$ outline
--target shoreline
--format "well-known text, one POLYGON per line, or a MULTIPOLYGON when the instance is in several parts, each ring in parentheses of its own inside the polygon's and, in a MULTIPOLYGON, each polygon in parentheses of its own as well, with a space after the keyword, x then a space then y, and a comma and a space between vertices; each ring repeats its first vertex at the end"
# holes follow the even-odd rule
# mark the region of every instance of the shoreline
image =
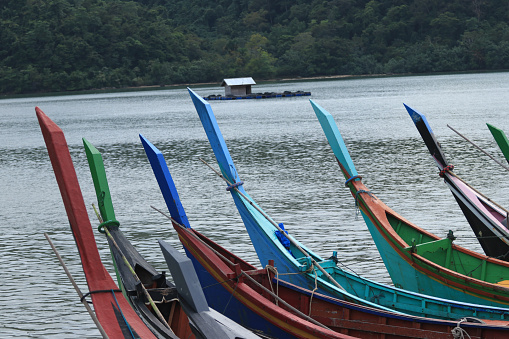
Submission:
MULTIPOLYGON (((0 94, 0 100, 7 99, 54 96, 76 95, 123 92, 131 92, 149 90, 162 90, 170 88, 183 88, 195 86, 217 86, 221 82, 204 82, 202 83, 182 83, 176 84, 154 85, 137 86, 118 88, 105 88, 84 90, 61 92, 40 92, 21 94, 0 94)), ((270 79, 259 80, 257 84, 268 84, 282 82, 305 81, 338 80, 344 80, 364 78, 394 77, 411 76, 422 76, 439 75, 462 74, 491 73, 505 72, 509 72, 509 70, 481 70, 479 71, 447 72, 425 73, 409 73, 387 74, 374 74, 352 75, 335 75, 323 76, 301 77, 276 78, 270 79)))

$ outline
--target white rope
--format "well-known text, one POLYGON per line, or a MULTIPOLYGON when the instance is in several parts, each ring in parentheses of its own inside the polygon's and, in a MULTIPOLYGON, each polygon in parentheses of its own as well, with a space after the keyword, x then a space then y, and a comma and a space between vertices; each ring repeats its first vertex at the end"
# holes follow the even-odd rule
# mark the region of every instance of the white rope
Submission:
POLYGON ((468 334, 466 330, 460 327, 460 324, 463 322, 468 321, 464 318, 457 323, 456 327, 451 330, 454 339, 464 339, 466 338, 471 339, 470 335, 468 334))

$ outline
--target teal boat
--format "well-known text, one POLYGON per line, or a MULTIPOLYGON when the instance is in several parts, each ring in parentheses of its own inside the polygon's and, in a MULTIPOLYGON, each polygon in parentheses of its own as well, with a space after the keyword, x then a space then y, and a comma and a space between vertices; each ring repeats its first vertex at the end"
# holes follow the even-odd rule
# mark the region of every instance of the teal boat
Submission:
POLYGON ((340 269, 336 264, 338 259, 335 252, 330 259, 324 259, 299 242, 284 230, 284 226, 277 223, 267 215, 245 191, 209 103, 189 89, 190 94, 217 160, 222 176, 227 183, 227 189, 231 194, 244 223, 262 265, 267 265, 272 259, 281 279, 310 290, 357 303, 395 312, 441 319, 457 319, 468 317, 499 320, 507 318, 509 310, 503 308, 489 307, 469 304, 432 297, 377 283, 340 269))
MULTIPOLYGON (((346 180, 345 185, 349 188, 362 215, 395 286, 409 290, 451 300, 459 300, 463 302, 501 307, 507 307, 509 303, 509 262, 491 258, 453 244, 454 236, 451 232, 443 239, 418 227, 405 219, 388 207, 363 184, 350 157, 338 128, 330 114, 317 104, 310 101, 346 180)), ((443 220, 444 228, 447 223, 443 220)))

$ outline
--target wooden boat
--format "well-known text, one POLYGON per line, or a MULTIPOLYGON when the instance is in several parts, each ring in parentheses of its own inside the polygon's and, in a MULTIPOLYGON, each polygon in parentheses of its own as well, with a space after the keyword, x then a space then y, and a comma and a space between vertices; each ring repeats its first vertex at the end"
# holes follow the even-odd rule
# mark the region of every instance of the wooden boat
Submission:
POLYGON ((117 286, 101 262, 77 177, 62 130, 43 113, 40 109, 36 108, 37 115, 63 199, 79 252, 97 317, 106 334, 110 338, 259 338, 215 311, 210 311, 204 307, 205 303, 201 289, 189 288, 194 282, 179 278, 184 276, 181 270, 190 270, 189 266, 173 266, 174 281, 179 288, 190 291, 184 295, 151 266, 143 258, 129 242, 119 229, 114 214, 101 156, 93 146, 87 142, 87 156, 92 158, 94 182, 98 190, 100 205, 104 217, 108 217, 100 228, 107 228, 111 236, 108 239, 122 291, 117 286), (165 326, 150 310, 150 306, 146 306, 146 297, 142 291, 145 287, 152 298, 156 300, 158 308, 167 320, 165 326), (195 304, 186 301, 197 300, 203 305, 198 309, 194 308, 195 304), (141 280, 137 281, 129 269, 128 263, 141 280))
POLYGON ((105 332, 109 338, 157 338, 133 309, 102 264, 96 244, 92 229, 74 167, 63 132, 59 127, 44 114, 42 110, 36 107, 36 112, 49 155, 75 240, 78 248, 91 297, 96 315, 105 332))
POLYGON ((143 258, 127 239, 119 228, 119 223, 116 219, 102 157, 99 151, 87 140, 83 140, 95 188, 101 219, 104 220, 99 227, 106 235, 115 266, 118 280, 124 294, 135 310, 149 327, 161 337, 168 338, 259 338, 254 334, 217 312, 209 309, 201 287, 197 288, 196 283, 189 276, 189 270, 195 270, 190 262, 188 266, 175 262, 170 270, 175 286, 167 279, 164 272, 160 273, 143 258))
MULTIPOLYGON (((179 199, 178 194, 163 156, 150 142, 141 137, 149 159, 171 215, 171 220, 188 257, 192 262, 209 304, 248 327, 263 329, 264 334, 279 338, 295 337, 300 338, 345 338, 350 335, 362 338, 465 338, 499 338, 509 335, 509 327, 507 321, 492 321, 488 324, 441 320, 404 315, 366 307, 307 290, 279 279, 271 261, 265 269, 258 269, 231 253, 190 227, 179 199), (177 220, 185 221, 185 225, 180 224, 177 220)), ((174 256, 176 252, 167 244, 160 241, 161 248, 166 258, 174 256)))
MULTIPOLYGON (((266 265, 269 260, 273 260, 281 273, 300 273, 280 276, 284 280, 311 290, 316 288, 321 293, 367 306, 413 315, 444 319, 459 319, 465 317, 474 317, 486 319, 507 319, 509 315, 509 310, 503 308, 489 307, 441 299, 422 294, 407 291, 378 283, 343 270, 335 265, 337 258, 334 253, 331 259, 324 259, 303 245, 290 235, 285 233, 289 240, 286 246, 281 242, 277 235, 282 233, 276 227, 274 222, 253 200, 241 185, 230 191, 262 265, 266 265), (332 281, 311 262, 310 257, 323 268, 334 281, 332 281), (299 247, 306 253, 300 252, 299 247), (339 287, 333 283, 339 283, 339 287)), ((209 104, 205 102, 191 90, 189 90, 217 160, 223 176, 230 182, 230 187, 234 183, 241 183, 239 176, 209 104)))
POLYGON ((502 307, 509 305, 509 289, 506 283, 509 276, 509 262, 488 257, 453 244, 454 237, 451 233, 448 237, 443 239, 414 225, 389 208, 364 185, 354 166, 340 133, 331 115, 311 100, 313 107, 346 180, 345 184, 350 190, 370 232, 395 286, 448 299, 472 303, 502 307))
POLYGON ((509 141, 506 135, 501 129, 490 124, 487 124, 488 127, 490 131, 502 152, 508 163, 509 161, 509 141))
MULTIPOLYGON (((272 311, 275 305, 294 314, 299 314, 303 320, 316 321, 339 334, 330 334, 327 338, 335 338, 345 334, 361 338, 481 338, 504 338, 509 336, 509 328, 506 321, 499 322, 493 321, 489 324, 432 319, 399 314, 362 306, 308 290, 278 279, 273 271, 267 268, 257 270, 252 266, 196 231, 173 222, 173 226, 177 231, 188 257, 192 260, 208 301, 225 310, 232 309, 238 300, 248 305, 251 309, 260 312, 272 311)), ((312 334, 298 335, 297 337, 310 338, 323 337, 316 332, 312 334)), ((284 317, 273 320, 287 323, 284 317)))
MULTIPOLYGON (((278 338, 352 338, 346 335, 336 333, 309 319, 305 319, 264 298, 238 278, 240 266, 233 270, 223 264, 220 271, 214 275, 203 276, 204 268, 196 265, 194 249, 184 247, 188 256, 192 261, 209 305, 229 318, 251 330, 261 331, 263 335, 278 338)), ((190 228, 189 222, 181 203, 178 194, 162 153, 144 137, 139 135, 171 216, 174 227, 183 228, 194 234, 199 234, 190 228)), ((213 257, 211 263, 203 265, 221 264, 213 257)), ((182 243, 186 242, 181 238, 182 243)))
POLYGON ((406 105, 405 106, 440 171, 440 175, 448 186, 464 214, 474 233, 486 255, 503 260, 509 261, 509 231, 507 228, 507 212, 489 199, 473 188, 456 175, 453 171, 454 166, 449 164, 425 116, 406 105))

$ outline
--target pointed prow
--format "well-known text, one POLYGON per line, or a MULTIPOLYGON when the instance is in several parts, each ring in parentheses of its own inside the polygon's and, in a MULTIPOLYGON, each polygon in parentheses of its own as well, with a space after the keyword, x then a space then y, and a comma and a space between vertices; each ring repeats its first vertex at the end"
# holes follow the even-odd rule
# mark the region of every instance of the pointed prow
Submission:
MULTIPOLYGON (((240 181, 240 179, 232 159, 218 125, 214 114, 209 103, 204 100, 197 94, 195 92, 188 88, 189 92, 198 114, 213 150, 222 174, 231 183, 236 183, 240 181)), ((245 193, 243 187, 239 186, 238 189, 243 193, 245 193)))
POLYGON ((104 165, 103 159, 101 154, 90 142, 83 138, 83 142, 93 181, 98 201, 99 210, 102 218, 105 221, 112 220, 116 220, 110 192, 104 165))
POLYGON ((404 108, 405 107, 427 147, 429 152, 432 156, 436 162, 440 170, 442 170, 448 166, 448 162, 441 148, 441 146, 438 142, 425 116, 408 106, 409 105, 404 104, 404 108))
POLYGON ((309 100, 319 121, 331 148, 344 174, 347 179, 355 177, 358 177, 358 174, 347 149, 342 136, 331 114, 330 114, 324 109, 312 100, 309 100))
POLYGON ((209 307, 195 270, 193 265, 190 259, 178 251, 169 244, 159 239, 159 244, 164 256, 166 262, 171 273, 174 283, 177 287, 179 296, 180 299, 184 299, 187 304, 191 307, 194 312, 199 312, 208 311, 209 307))
POLYGON ((509 163, 509 141, 504 131, 488 123, 487 124, 487 125, 490 131, 502 152, 508 163, 509 163))
POLYGON ((140 134, 139 136, 155 176, 168 209, 172 218, 178 223, 188 228, 191 228, 186 214, 182 205, 175 185, 163 155, 155 146, 142 135, 140 134))

